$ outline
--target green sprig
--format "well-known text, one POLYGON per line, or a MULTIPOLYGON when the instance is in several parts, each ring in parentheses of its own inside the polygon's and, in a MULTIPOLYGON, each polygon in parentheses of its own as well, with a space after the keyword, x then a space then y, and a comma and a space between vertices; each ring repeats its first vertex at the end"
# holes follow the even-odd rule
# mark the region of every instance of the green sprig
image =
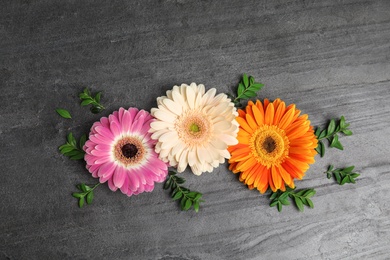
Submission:
POLYGON ((355 179, 361 175, 352 171, 354 170, 354 166, 350 166, 345 168, 340 168, 336 169, 335 170, 333 165, 329 165, 328 170, 325 172, 324 172, 327 176, 328 179, 332 178, 332 176, 333 176, 339 185, 343 185, 346 183, 356 183, 355 179))
POLYGON ((283 211, 282 210, 282 206, 285 205, 290 205, 290 202, 289 198, 294 201, 295 204, 300 211, 304 211, 304 205, 314 209, 314 205, 310 198, 316 194, 316 191, 313 189, 304 189, 297 191, 288 187, 287 187, 285 192, 279 190, 275 192, 272 193, 270 197, 271 200, 270 207, 272 207, 276 206, 279 212, 283 211))
POLYGON ((99 113, 105 109, 105 108, 101 103, 100 105, 101 93, 102 92, 98 92, 95 96, 94 98, 91 94, 91 93, 88 88, 85 88, 83 92, 79 94, 80 99, 82 100, 81 105, 82 106, 84 106, 91 105, 91 109, 90 107, 91 112, 95 114, 99 113))
POLYGON ((243 105, 240 103, 242 100, 249 99, 255 97, 256 97, 258 91, 260 91, 264 85, 264 84, 256 82, 255 81, 254 77, 250 76, 248 78, 248 75, 244 73, 242 78, 238 85, 237 91, 236 95, 227 94, 232 100, 236 107, 240 107, 243 105))
POLYGON ((67 137, 67 143, 63 145, 60 146, 59 149, 61 153, 62 154, 68 157, 73 160, 79 160, 84 158, 85 152, 83 149, 83 147, 86 141, 86 136, 85 134, 80 138, 79 145, 76 139, 74 137, 72 133, 69 133, 67 137))
POLYGON ((176 175, 176 172, 172 171, 169 171, 169 173, 163 187, 166 190, 170 188, 171 190, 171 194, 172 200, 180 200, 180 204, 181 210, 186 211, 190 209, 193 205, 194 210, 197 212, 199 211, 199 207, 201 202, 204 202, 204 200, 201 200, 203 194, 199 192, 194 191, 190 191, 189 189, 179 185, 185 183, 185 179, 176 175))
POLYGON ((345 120, 344 116, 341 116, 340 120, 339 120, 338 124, 337 124, 335 119, 331 119, 326 129, 322 129, 318 127, 315 132, 315 134, 318 140, 318 145, 315 150, 319 153, 322 158, 325 154, 325 146, 323 142, 324 139, 327 139, 329 142, 329 147, 334 148, 332 147, 342 150, 344 149, 339 139, 338 133, 342 133, 345 135, 349 136, 353 134, 351 130, 347 128, 351 125, 346 123, 345 120))
POLYGON ((85 201, 88 205, 92 203, 94 196, 94 192, 93 194, 94 189, 100 185, 100 183, 95 184, 93 187, 91 187, 83 183, 79 184, 75 186, 82 192, 76 192, 72 193, 72 196, 78 199, 78 204, 81 209, 85 203, 85 201))

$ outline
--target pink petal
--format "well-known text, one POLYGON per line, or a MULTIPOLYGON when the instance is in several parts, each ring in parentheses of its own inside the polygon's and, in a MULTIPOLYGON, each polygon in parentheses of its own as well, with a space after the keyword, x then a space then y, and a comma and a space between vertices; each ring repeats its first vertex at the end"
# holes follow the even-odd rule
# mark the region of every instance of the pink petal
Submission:
MULTIPOLYGON (((113 180, 112 179, 108 179, 108 184, 109 188, 113 191, 116 191, 117 189, 117 187, 113 184, 113 180)), ((102 183, 105 183, 101 181, 99 181, 102 183)))
POLYGON ((130 169, 127 171, 127 175, 129 179, 129 187, 132 191, 136 191, 140 185, 140 181, 137 175, 137 173, 134 169, 130 169))
POLYGON ((101 151, 105 151, 109 152, 112 151, 112 146, 104 144, 99 144, 95 146, 95 149, 101 151))
POLYGON ((114 136, 111 131, 107 128, 101 126, 97 126, 95 129, 97 132, 98 133, 103 136, 110 139, 110 140, 114 140, 114 136))
POLYGON ((139 118, 139 119, 134 121, 132 126, 131 127, 131 132, 134 133, 140 133, 140 131, 142 128, 144 122, 143 118, 139 118))
MULTIPOLYGON (((110 122, 110 129, 113 134, 115 137, 120 135, 121 133, 121 128, 119 124, 120 123, 115 120, 114 120, 110 122)), ((115 118, 114 116, 113 118, 115 118)))
POLYGON ((101 123, 103 127, 108 128, 109 126, 109 121, 107 117, 102 117, 100 120, 101 123))
POLYGON ((125 180, 121 188, 120 189, 123 194, 127 194, 127 193, 129 189, 129 182, 128 178, 125 178, 125 180))
POLYGON ((96 150, 98 149, 93 149, 91 152, 92 155, 99 157, 105 157, 110 156, 110 152, 106 151, 96 150))
POLYGON ((115 170, 114 172, 113 179, 114 185, 119 188, 121 188, 122 187, 124 182, 127 177, 125 173, 125 169, 121 166, 118 165, 115 170))
POLYGON ((111 177, 111 176, 114 171, 116 166, 115 163, 111 162, 107 162, 103 164, 102 164, 99 169, 98 176, 100 177, 104 176, 108 176, 111 177))
POLYGON ((109 155, 105 155, 107 156, 99 157, 95 162, 95 164, 103 164, 103 163, 111 161, 111 157, 109 155))
POLYGON ((123 133, 127 133, 129 132, 131 127, 132 121, 131 115, 129 111, 125 111, 123 115, 121 124, 122 132, 123 133))

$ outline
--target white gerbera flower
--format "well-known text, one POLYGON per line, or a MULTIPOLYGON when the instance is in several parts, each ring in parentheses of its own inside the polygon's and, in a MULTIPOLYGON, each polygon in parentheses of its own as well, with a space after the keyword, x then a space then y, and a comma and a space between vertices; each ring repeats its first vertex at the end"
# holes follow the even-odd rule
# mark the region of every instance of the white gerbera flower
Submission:
POLYGON ((152 108, 151 113, 157 120, 151 123, 151 128, 149 132, 153 133, 151 138, 157 140, 155 150, 159 155, 160 159, 177 168, 177 172, 183 172, 186 168, 188 164, 191 168, 192 172, 197 175, 201 175, 205 171, 210 172, 221 163, 230 158, 227 147, 238 143, 236 137, 239 129, 237 121, 235 119, 238 114, 236 109, 230 99, 224 94, 220 94, 216 95, 216 89, 212 88, 205 93, 205 85, 192 83, 189 85, 183 84, 180 86, 174 86, 173 89, 166 92, 167 96, 162 96, 157 98, 158 108, 152 108))

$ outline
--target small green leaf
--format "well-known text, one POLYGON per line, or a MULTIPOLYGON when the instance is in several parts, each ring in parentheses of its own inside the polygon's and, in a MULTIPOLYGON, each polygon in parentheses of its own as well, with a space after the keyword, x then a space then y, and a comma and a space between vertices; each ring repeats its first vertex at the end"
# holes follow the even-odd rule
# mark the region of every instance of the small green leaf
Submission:
POLYGON ((83 145, 84 147, 87 138, 85 134, 83 135, 82 135, 79 142, 79 146, 82 151, 83 149, 83 145))
POLYGON ((320 141, 319 144, 320 142, 320 148, 321 150, 320 155, 322 158, 325 154, 325 144, 324 146, 323 142, 320 141))
POLYGON ((273 200, 272 202, 271 200, 270 207, 272 207, 276 206, 279 202, 278 200, 277 200, 273 200))
POLYGON ((93 103, 94 101, 90 99, 86 99, 81 102, 81 106, 86 106, 93 103))
POLYGON ((80 198, 79 201, 78 206, 79 204, 79 208, 82 208, 84 204, 84 198, 80 198))
POLYGON ((81 198, 85 196, 81 193, 76 193, 75 191, 73 194, 72 192, 72 196, 76 198, 81 198))
POLYGON ((352 178, 356 178, 360 176, 360 174, 354 173, 352 173, 351 176, 352 178))
POLYGON ((96 102, 99 103, 100 103, 101 96, 101 92, 98 92, 95 97, 96 102))
POLYGON ((81 182, 80 187, 83 192, 87 192, 88 190, 87 191, 87 187, 83 182, 82 184, 81 182))
POLYGON ((169 177, 165 182, 163 186, 163 189, 166 190, 170 188, 171 184, 171 180, 169 177))
POLYGON ((77 143, 74 137, 73 138, 73 134, 70 132, 67 137, 67 139, 68 143, 74 147, 78 146, 77 145, 77 143))
POLYGON ((353 171, 354 167, 355 166, 350 166, 348 167, 343 169, 343 172, 346 173, 351 173, 353 171))
POLYGON ((282 205, 279 201, 277 204, 277 208, 280 213, 282 210, 282 205))
POLYGON ((314 205, 312 201, 308 198, 306 200, 308 205, 310 208, 314 208, 314 205))
POLYGON ((336 123, 335 125, 335 120, 333 119, 332 118, 328 126, 327 131, 329 135, 333 133, 335 131, 336 123))
POLYGON ((244 85, 241 83, 239 83, 237 92, 237 96, 240 96, 244 93, 245 89, 244 85))
POLYGON ((181 198, 183 194, 181 191, 179 191, 175 193, 172 197, 173 200, 177 200, 181 198))
POLYGON ((195 201, 193 206, 196 213, 197 212, 199 211, 199 201, 195 201))
POLYGON ((345 135, 350 136, 353 134, 352 131, 348 129, 345 129, 341 131, 345 134, 345 135))
POLYGON ((84 159, 85 154, 80 152, 79 153, 70 157, 71 160, 79 160, 84 159))
POLYGON ((325 137, 326 135, 327 137, 327 130, 322 130, 320 133, 319 138, 317 139, 321 139, 325 137))
POLYGON ((302 201, 301 202, 300 198, 296 197, 294 197, 294 200, 296 205, 300 211, 303 211, 304 209, 302 201))
POLYGON ((185 203, 184 210, 187 211, 192 205, 192 200, 188 199, 187 199, 185 203))
POLYGON ((86 199, 87 204, 91 204, 94 197, 94 195, 93 191, 91 191, 87 194, 86 199))
POLYGON ((56 111, 60 116, 67 119, 71 119, 72 118, 70 113, 66 110, 65 109, 57 108, 56 111))
POLYGON ((249 83, 249 82, 247 74, 244 73, 243 76, 243 83, 246 89, 247 87, 248 89, 249 83))
POLYGON ((348 176, 345 176, 342 180, 340 184, 341 185, 343 185, 349 181, 349 180, 348 176))

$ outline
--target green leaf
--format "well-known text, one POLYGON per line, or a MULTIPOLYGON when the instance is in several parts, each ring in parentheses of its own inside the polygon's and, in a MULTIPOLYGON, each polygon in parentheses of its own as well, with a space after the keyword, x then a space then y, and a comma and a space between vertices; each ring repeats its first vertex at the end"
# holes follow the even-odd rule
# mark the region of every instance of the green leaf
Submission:
POLYGON ((185 203, 184 210, 187 211, 192 205, 192 200, 188 199, 187 199, 185 203))
POLYGON ((320 133, 319 138, 317 139, 321 139, 325 137, 326 135, 327 137, 327 130, 322 130, 320 133))
POLYGON ((271 200, 270 207, 272 207, 276 206, 279 202, 278 200, 277 200, 273 200, 272 202, 271 200))
POLYGON ((345 128, 346 127, 345 120, 344 116, 341 116, 339 125, 341 129, 342 128, 345 128))
POLYGON ((94 103, 94 100, 88 99, 86 99, 81 102, 81 106, 86 106, 90 104, 94 103))
POLYGON ((76 193, 75 191, 73 194, 72 192, 72 196, 76 198, 81 198, 85 196, 81 193, 76 193))
POLYGON ((85 184, 83 182, 81 185, 80 183, 80 188, 83 192, 87 192, 87 188, 85 184))
POLYGON ((243 76, 243 83, 246 89, 247 87, 248 89, 249 83, 249 82, 247 74, 244 73, 243 76))
POLYGON ((65 109, 57 108, 56 111, 60 116, 67 119, 71 119, 72 118, 70 113, 66 110, 65 109))
POLYGON ((241 83, 239 83, 237 93, 238 96, 240 96, 244 93, 245 89, 244 85, 241 83))
POLYGON ((79 204, 79 208, 82 208, 84 204, 84 198, 80 198, 79 201, 78 206, 79 204))
POLYGON ((277 204, 277 208, 280 213, 282 210, 282 205, 279 201, 277 204))
POLYGON ((71 160, 79 160, 84 158, 85 154, 84 153, 80 153, 76 155, 70 157, 71 160))
POLYGON ((302 201, 301 202, 300 198, 296 197, 294 197, 294 200, 296 205, 300 211, 303 211, 304 209, 302 201))
POLYGON ((353 171, 354 167, 355 166, 350 166, 348 167, 343 169, 342 171, 345 173, 351 173, 353 171))
POLYGON ((175 193, 172 197, 173 200, 177 200, 181 198, 183 194, 181 191, 179 191, 175 193))
POLYGON ((345 134, 345 135, 350 136, 353 134, 352 131, 348 129, 345 129, 341 131, 345 134))
POLYGON ((348 176, 345 176, 342 180, 340 184, 341 185, 343 185, 349 181, 349 180, 348 176))
POLYGON ((325 154, 325 144, 324 146, 323 142, 320 141, 319 144, 320 142, 320 155, 322 158, 325 154))
POLYGON ((99 103, 100 103, 101 96, 101 92, 98 92, 95 97, 96 102, 99 103))
POLYGON ((83 135, 82 135, 79 142, 79 146, 82 151, 83 149, 84 144, 85 146, 86 140, 87 138, 85 134, 83 135))
POLYGON ((199 201, 195 201, 193 207, 194 205, 194 209, 196 213, 197 212, 199 211, 199 201))
POLYGON ((91 191, 87 194, 86 199, 87 204, 91 204, 94 197, 94 195, 93 191, 91 191))
POLYGON ((312 201, 308 198, 306 200, 308 205, 310 208, 314 208, 314 205, 312 201))
POLYGON ((332 118, 328 126, 327 131, 329 135, 333 133, 335 131, 336 123, 335 125, 335 120, 333 119, 332 118))
POLYGON ((73 134, 70 132, 67 137, 67 139, 68 143, 74 147, 78 146, 77 145, 77 143, 74 137, 73 138, 73 134))
POLYGON ((360 174, 354 173, 353 172, 350 176, 353 178, 356 178, 360 176, 360 174))
POLYGON ((171 184, 171 178, 168 178, 165 182, 163 186, 163 189, 166 190, 170 188, 171 184))

